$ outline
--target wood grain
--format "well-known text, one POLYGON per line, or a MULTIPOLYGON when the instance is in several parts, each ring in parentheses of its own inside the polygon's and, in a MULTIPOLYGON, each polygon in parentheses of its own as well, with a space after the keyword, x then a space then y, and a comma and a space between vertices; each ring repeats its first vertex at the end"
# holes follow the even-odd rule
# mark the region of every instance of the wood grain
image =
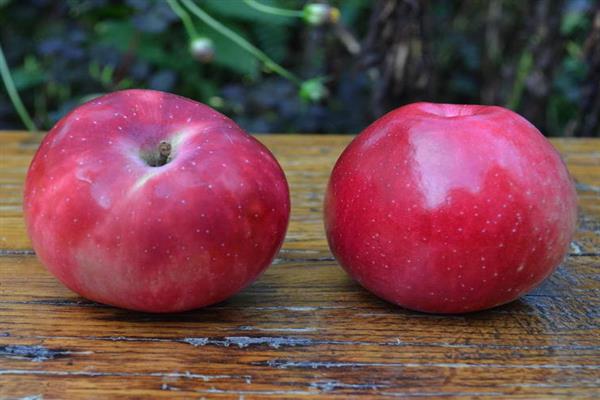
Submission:
POLYGON ((489 311, 459 316, 436 316, 411 312, 381 301, 360 288, 337 266, 324 241, 321 213, 322 196, 332 165, 351 137, 331 135, 271 135, 258 137, 276 154, 286 172, 292 191, 292 218, 284 247, 272 267, 254 285, 221 304, 188 313, 161 315, 128 312, 87 301, 70 292, 48 274, 38 262, 25 235, 21 209, 22 181, 40 138, 23 132, 0 132, 0 398, 161 398, 243 398, 247 399, 364 398, 594 398, 600 397, 600 278, 600 140, 564 139, 553 141, 564 156, 577 183, 580 201, 580 227, 567 260, 549 280, 523 299, 489 311))

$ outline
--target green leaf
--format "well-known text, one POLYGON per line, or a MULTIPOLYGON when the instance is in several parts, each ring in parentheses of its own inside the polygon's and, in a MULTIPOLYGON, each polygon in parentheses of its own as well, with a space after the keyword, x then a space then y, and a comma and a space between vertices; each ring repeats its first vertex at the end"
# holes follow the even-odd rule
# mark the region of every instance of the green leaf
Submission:
POLYGON ((128 21, 123 21, 109 20, 107 21, 102 21, 97 23, 96 27, 96 31, 98 35, 98 41, 101 43, 113 46, 121 51, 125 51, 128 47, 131 39, 135 32, 132 24, 128 21))
MULTIPOLYGON (((204 7, 209 14, 214 14, 214 16, 219 16, 227 17, 253 23, 263 23, 277 25, 289 25, 297 22, 295 18, 283 17, 276 16, 259 11, 247 5, 241 1, 206 0, 204 0, 201 5, 204 7)), ((265 0, 260 0, 263 4, 277 6, 276 2, 265 0)), ((226 24, 227 24, 227 21, 221 21, 226 24)))
MULTIPOLYGON (((224 36, 209 27, 202 25, 198 25, 198 33, 209 38, 214 42, 215 52, 214 64, 220 66, 227 68, 243 75, 248 75, 253 78, 257 78, 259 71, 259 62, 248 52, 224 36)), ((228 27, 243 37, 247 37, 241 29, 229 22, 228 27)))
POLYGON ((576 30, 581 29, 585 29, 587 26, 587 19, 585 13, 576 11, 572 11, 566 13, 562 18, 560 30, 563 35, 568 35, 573 34, 576 30))
POLYGON ((258 47, 278 63, 280 63, 286 58, 288 46, 288 40, 291 32, 285 26, 279 25, 273 25, 257 24, 253 26, 253 30, 256 36, 258 47))
POLYGON ((22 66, 12 70, 12 76, 15 86, 18 91, 24 90, 38 85, 45 82, 47 79, 47 75, 36 59, 32 56, 28 56, 22 66))
MULTIPOLYGON (((139 46, 136 50, 136 55, 140 58, 149 62, 156 66, 173 68, 177 69, 178 65, 181 64, 181 59, 174 57, 174 55, 166 51, 166 46, 160 44, 160 39, 153 36, 147 35, 141 38, 139 46)), ((188 46, 184 45, 184 46, 187 51, 188 46)), ((188 52, 188 56, 191 57, 191 56, 188 52)))
MULTIPOLYGON (((129 51, 134 35, 139 35, 139 41, 134 49, 136 57, 147 61, 156 66, 175 69, 181 69, 182 59, 167 51, 168 47, 166 41, 170 40, 169 36, 156 34, 145 34, 137 32, 130 22, 109 20, 110 21, 99 22, 96 27, 99 37, 99 42, 116 48, 121 52, 129 51)), ((187 43, 185 41, 183 45, 186 57, 189 56, 187 43)))
POLYGON ((343 23, 348 26, 351 26, 357 23, 357 19, 362 15, 362 13, 372 6, 371 0, 345 0, 340 2, 339 9, 340 7, 340 12, 343 23))

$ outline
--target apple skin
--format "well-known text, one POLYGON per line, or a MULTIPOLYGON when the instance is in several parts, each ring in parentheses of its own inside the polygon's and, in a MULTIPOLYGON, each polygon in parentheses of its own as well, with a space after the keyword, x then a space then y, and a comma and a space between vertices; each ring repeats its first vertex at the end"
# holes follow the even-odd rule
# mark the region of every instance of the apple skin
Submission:
POLYGON ((577 208, 576 193, 568 172, 558 153, 536 128, 518 114, 500 107, 490 106, 415 103, 394 110, 367 127, 344 151, 334 167, 326 193, 324 211, 326 233, 331 251, 345 270, 363 286, 381 298, 410 309, 433 313, 461 313, 485 309, 513 301, 538 285, 553 272, 566 254, 576 228, 577 208))
POLYGON ((172 94, 147 90, 128 90, 109 94, 82 105, 63 118, 45 137, 29 168, 24 192, 24 211, 28 233, 36 253, 48 270, 73 291, 91 300, 128 309, 151 312, 175 312, 197 308, 224 300, 251 283, 268 267, 282 244, 287 227, 290 209, 289 191, 285 175, 273 155, 260 143, 242 130, 231 120, 205 105, 172 94), (171 162, 152 168, 140 155, 157 153, 162 140, 172 145, 171 162))

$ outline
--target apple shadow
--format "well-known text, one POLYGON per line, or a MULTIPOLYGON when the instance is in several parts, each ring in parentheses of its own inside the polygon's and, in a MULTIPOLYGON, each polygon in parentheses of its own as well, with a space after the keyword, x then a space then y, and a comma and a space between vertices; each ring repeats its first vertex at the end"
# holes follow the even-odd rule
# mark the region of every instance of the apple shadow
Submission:
POLYGON ((464 319, 477 320, 495 318, 503 318, 511 314, 516 315, 516 314, 532 316, 540 311, 532 305, 530 301, 524 300, 528 295, 498 306, 483 310, 460 313, 433 313, 414 310, 409 309, 383 299, 372 293, 350 278, 348 278, 349 284, 361 299, 364 304, 372 303, 373 306, 380 307, 382 311, 386 311, 392 314, 416 317, 420 318, 453 319, 459 318, 464 319))
POLYGON ((162 323, 185 322, 198 322, 215 323, 228 320, 230 315, 234 312, 236 307, 232 310, 230 304, 232 299, 228 299, 221 302, 201 308, 181 312, 157 313, 129 310, 97 303, 99 307, 106 308, 105 312, 95 317, 96 319, 104 321, 126 322, 133 323, 162 323))
MULTIPOLYGON (((325 307, 346 308, 355 312, 359 310, 367 314, 386 314, 416 321, 448 321, 450 326, 452 321, 461 320, 475 323, 485 321, 492 323, 503 319, 515 321, 515 316, 525 316, 530 320, 548 318, 544 314, 544 305, 534 296, 527 296, 490 309, 472 312, 454 314, 428 313, 407 309, 380 298, 365 289, 340 269, 339 275, 327 286, 336 290, 340 295, 338 300, 313 298, 314 293, 297 290, 284 284, 279 285, 271 279, 267 281, 260 279, 252 285, 230 298, 206 307, 183 312, 171 313, 152 313, 127 310, 100 304, 90 310, 93 318, 104 321, 122 322, 135 324, 178 323, 216 324, 247 325, 257 324, 252 318, 257 318, 263 309, 282 310, 303 306, 318 308, 325 307), (285 293, 284 297, 277 296, 276 292, 285 293)), ((320 321, 323 317, 317 311, 312 318, 320 321)), ((318 273, 318 268, 313 272, 318 273)))

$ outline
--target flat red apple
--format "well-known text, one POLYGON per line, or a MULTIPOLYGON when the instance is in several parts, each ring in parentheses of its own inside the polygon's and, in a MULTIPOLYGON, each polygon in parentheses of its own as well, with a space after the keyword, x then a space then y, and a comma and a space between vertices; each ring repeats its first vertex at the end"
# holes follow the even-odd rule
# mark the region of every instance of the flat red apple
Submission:
POLYGON ((332 173, 325 200, 325 226, 331 250, 345 270, 368 290, 389 301, 410 309, 438 313, 457 313, 485 309, 509 302, 530 291, 553 272, 565 255, 575 230, 576 218, 576 194, 567 170, 558 153, 534 126, 515 113, 501 107, 420 103, 416 103, 398 109, 377 120, 356 138, 341 155, 332 173))
POLYGON ((27 227, 34 249, 44 265, 70 289, 94 301, 130 309, 154 312, 182 311, 216 303, 231 296, 252 282, 268 267, 283 241, 288 221, 290 208, 288 187, 283 171, 268 150, 229 119, 205 105, 174 95, 150 90, 127 90, 100 97, 77 108, 60 121, 45 137, 31 164, 26 180, 24 206, 27 227))

